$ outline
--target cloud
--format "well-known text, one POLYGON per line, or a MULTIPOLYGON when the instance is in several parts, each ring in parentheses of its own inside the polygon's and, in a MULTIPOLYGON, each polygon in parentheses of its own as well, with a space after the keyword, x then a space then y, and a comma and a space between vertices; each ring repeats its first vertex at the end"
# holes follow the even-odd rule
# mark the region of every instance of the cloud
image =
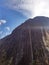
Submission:
POLYGON ((9 31, 10 31, 10 27, 6 27, 5 29, 9 31))
POLYGON ((31 12, 28 10, 32 8, 31 7, 32 0, 28 1, 29 0, 8 0, 4 3, 4 7, 5 6, 11 9, 21 12, 22 14, 28 16, 26 17, 30 16, 31 12))
POLYGON ((0 20, 0 25, 4 24, 8 21, 5 20, 0 20))
POLYGON ((11 27, 6 26, 8 27, 4 27, 4 31, 2 30, 0 30, 0 39, 10 34, 11 33, 10 28, 11 27))
POLYGON ((0 39, 3 38, 3 31, 0 30, 0 39))
POLYGON ((1 4, 9 8, 20 12, 24 15, 28 17, 41 16, 48 16, 49 18, 49 0, 5 0, 5 2, 1 4))

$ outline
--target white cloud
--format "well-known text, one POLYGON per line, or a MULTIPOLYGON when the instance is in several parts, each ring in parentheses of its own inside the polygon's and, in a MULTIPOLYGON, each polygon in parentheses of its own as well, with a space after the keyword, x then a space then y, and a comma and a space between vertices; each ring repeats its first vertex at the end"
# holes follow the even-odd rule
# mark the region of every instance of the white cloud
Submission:
POLYGON ((8 1, 4 2, 4 5, 9 8, 20 12, 27 16, 28 17, 41 16, 48 16, 49 18, 49 0, 6 0, 8 1))
POLYGON ((0 21, 0 26, 2 24, 0 21))
POLYGON ((8 21, 5 20, 0 20, 0 25, 4 24, 8 21))
POLYGON ((5 29, 9 31, 10 31, 10 27, 6 27, 5 29))

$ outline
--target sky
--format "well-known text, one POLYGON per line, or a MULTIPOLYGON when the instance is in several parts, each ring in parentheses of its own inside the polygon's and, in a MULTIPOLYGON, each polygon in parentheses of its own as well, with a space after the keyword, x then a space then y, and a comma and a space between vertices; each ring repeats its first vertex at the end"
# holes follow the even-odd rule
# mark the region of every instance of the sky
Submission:
POLYGON ((13 30, 14 29, 18 26, 24 22, 26 22, 24 21, 30 18, 32 18, 36 16, 44 16, 49 17, 49 0, 0 0, 0 39, 10 34, 11 34, 11 33, 13 30))

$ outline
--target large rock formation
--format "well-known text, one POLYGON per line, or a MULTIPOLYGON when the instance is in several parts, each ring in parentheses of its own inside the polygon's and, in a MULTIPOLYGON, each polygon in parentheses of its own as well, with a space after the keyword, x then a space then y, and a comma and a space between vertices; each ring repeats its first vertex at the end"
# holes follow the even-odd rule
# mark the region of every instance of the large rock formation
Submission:
POLYGON ((30 19, 25 22, 16 28, 11 34, 0 40, 0 65, 49 65, 49 18, 40 16, 38 17, 33 18, 35 19, 30 19))

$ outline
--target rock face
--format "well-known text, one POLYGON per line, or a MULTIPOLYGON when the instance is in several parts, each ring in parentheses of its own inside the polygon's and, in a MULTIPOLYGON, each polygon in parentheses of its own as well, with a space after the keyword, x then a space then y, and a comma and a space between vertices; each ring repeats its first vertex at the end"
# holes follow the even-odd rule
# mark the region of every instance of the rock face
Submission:
POLYGON ((4 38, 0 40, 0 65, 49 65, 49 18, 40 16, 38 17, 33 18, 35 19, 30 19, 25 22, 19 26, 8 36, 7 36, 4 38))

